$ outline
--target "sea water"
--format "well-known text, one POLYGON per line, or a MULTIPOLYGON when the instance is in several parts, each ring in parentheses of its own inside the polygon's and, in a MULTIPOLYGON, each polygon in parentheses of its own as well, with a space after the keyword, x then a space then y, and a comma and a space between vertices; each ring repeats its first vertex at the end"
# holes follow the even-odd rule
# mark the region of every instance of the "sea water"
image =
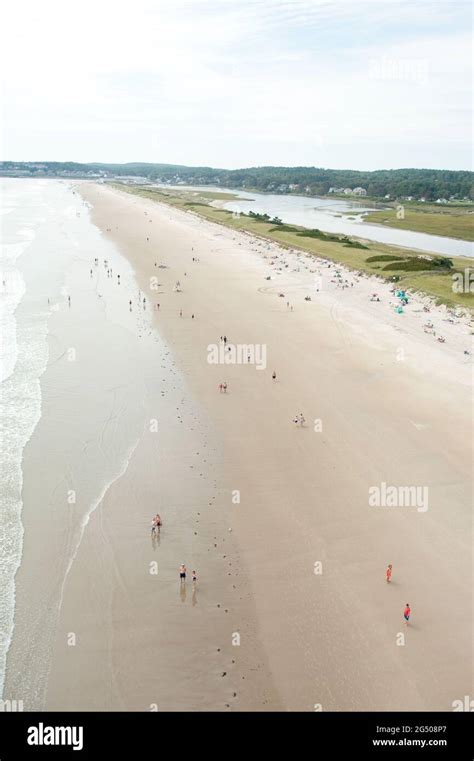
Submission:
POLYGON ((14 578, 21 560, 22 538, 21 507, 22 471, 21 467, 23 450, 37 423, 41 413, 41 393, 39 380, 46 366, 48 357, 47 334, 47 299, 37 301, 31 293, 27 294, 22 256, 33 243, 38 227, 43 223, 48 212, 40 183, 3 180, 0 186, 0 380, 0 449, 2 481, 0 496, 0 695, 3 688, 6 655, 12 634, 15 599, 14 578), (19 314, 18 308, 24 302, 29 306, 19 314))
MULTIPOLYGON (((0 697, 5 685, 5 673, 13 635, 23 640, 15 658, 15 678, 21 679, 21 696, 28 702, 26 710, 43 706, 52 638, 61 607, 64 588, 90 518, 111 484, 124 473, 144 429, 146 385, 153 370, 150 349, 145 346, 145 338, 150 332, 150 310, 144 310, 133 271, 111 242, 91 223, 89 209, 72 183, 52 180, 7 179, 1 181, 0 368, 0 459, 2 476, 0 494, 0 697), (22 562, 25 492, 30 510, 44 511, 45 529, 48 537, 48 520, 61 521, 68 528, 60 559, 50 557, 55 576, 54 586, 38 576, 35 592, 38 611, 21 608, 22 624, 15 619, 16 576, 22 562), (24 472, 25 456, 40 428, 42 432, 33 449, 37 461, 37 449, 45 446, 46 469, 24 472), (66 500, 69 480, 80 495, 72 511, 66 500), (65 356, 72 347, 79 361, 68 363, 65 356), (52 426, 42 427, 45 403, 52 426), (29 663, 28 671, 20 675, 21 661, 29 663), (44 430, 50 430, 52 438, 43 442, 44 430), (44 620, 40 608, 50 606, 44 620), (75 416, 82 415, 80 431, 75 416), (133 300, 133 314, 129 308, 129 300, 133 300)), ((162 353, 154 343, 153 355, 162 353)))

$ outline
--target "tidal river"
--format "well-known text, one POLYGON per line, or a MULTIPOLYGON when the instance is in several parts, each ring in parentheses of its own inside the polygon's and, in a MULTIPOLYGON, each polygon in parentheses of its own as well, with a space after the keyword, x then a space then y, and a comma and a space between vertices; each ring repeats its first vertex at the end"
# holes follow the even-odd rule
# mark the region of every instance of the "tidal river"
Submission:
MULTIPOLYGON (((374 209, 349 200, 320 198, 278 194, 270 194, 213 187, 206 190, 227 191, 237 194, 238 198, 224 203, 224 208, 241 213, 253 211, 279 217, 285 223, 298 225, 312 229, 316 228, 326 232, 358 237, 387 244, 450 256, 473 256, 474 250, 472 242, 438 236, 406 230, 401 230, 380 225, 369 224, 364 221, 364 213, 374 209)), ((203 190, 203 187, 188 187, 194 190, 203 190)))

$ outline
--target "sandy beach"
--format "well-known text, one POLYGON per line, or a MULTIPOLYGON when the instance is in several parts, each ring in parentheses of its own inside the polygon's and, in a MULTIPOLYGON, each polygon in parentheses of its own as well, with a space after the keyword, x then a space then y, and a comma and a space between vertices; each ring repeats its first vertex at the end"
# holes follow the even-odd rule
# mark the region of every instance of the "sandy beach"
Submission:
POLYGON ((468 318, 413 298, 401 315, 389 285, 205 221, 199 217, 101 185, 84 183, 73 187, 90 207, 91 221, 117 255, 113 271, 129 262, 128 288, 90 292, 95 273, 94 246, 84 249, 70 276, 71 311, 63 304, 53 319, 49 363, 42 380, 45 411, 24 455, 23 560, 17 575, 15 631, 8 656, 4 697, 28 697, 26 709, 73 710, 441 711, 472 692, 472 388, 471 337, 468 318), (383 484, 424 489, 428 500, 417 506, 371 506, 368 491, 383 484), (265 346, 266 366, 260 370, 253 362, 210 364, 209 346, 222 350, 224 335, 230 345, 265 346), (87 355, 80 376, 68 383, 64 351, 70 346, 87 355), (72 487, 93 510, 64 512, 64 493, 72 487), (94 310, 102 308, 102 296, 107 301, 108 339, 94 329, 94 310), (96 474, 106 473, 106 487, 85 494, 91 477, 83 462, 89 441, 87 464, 96 474), (179 586, 179 563, 198 569, 198 585, 179 586), (165 521, 158 543, 150 542, 149 521, 157 510, 165 521), (446 340, 442 344, 423 327, 428 321, 446 340), (403 610, 408 601, 412 612, 409 627, 404 627, 403 610), (393 564, 392 582, 385 583, 385 568, 393 564), (293 423, 302 412, 306 425, 293 423))
MULTIPOLYGON (((253 626, 252 603, 229 526, 230 507, 225 498, 221 444, 214 426, 189 389, 166 344, 150 324, 150 308, 144 305, 133 272, 112 244, 105 242, 90 223, 84 203, 69 185, 46 182, 37 192, 52 205, 25 257, 23 269, 33 268, 26 286, 38 312, 48 312, 48 359, 40 381, 43 412, 23 453, 22 510, 23 541, 21 563, 15 578, 15 625, 7 659, 4 699, 22 701, 24 710, 125 710, 140 711, 260 709, 278 702, 253 626), (198 585, 179 583, 178 568, 182 561, 198 573, 198 585), (164 526, 154 542, 150 535, 151 518, 160 511, 164 526), (44 256, 58 276, 58 282, 40 279, 44 256), (250 634, 240 647, 232 645, 233 632, 250 634), (243 616, 235 614, 237 609, 249 611, 243 616)), ((17 386, 15 406, 20 411, 22 389, 17 386)), ((15 374, 11 378, 13 388, 19 383, 15 374)), ((23 311, 32 308, 25 297, 23 311)))
POLYGON ((335 268, 203 221, 195 216, 98 186, 81 187, 81 194, 93 205, 92 218, 129 259, 144 291, 160 306, 154 320, 195 396, 218 431, 225 478, 221 504, 230 510, 229 519, 256 612, 256 630, 283 710, 402 710, 449 710, 454 699, 472 691, 471 649, 472 611, 469 588, 472 574, 471 513, 471 360, 462 351, 472 348, 468 320, 461 317, 448 323, 445 309, 423 310, 423 301, 412 301, 402 316, 398 314, 388 285, 344 275, 356 285, 343 289, 331 282, 335 268), (207 360, 207 345, 218 343, 222 334, 235 344, 266 344, 267 369, 259 372, 254 365, 210 365, 207 360), (430 507, 424 512, 411 507, 369 507, 367 490, 380 483, 428 487, 430 507), (421 328, 428 318, 447 340, 441 345, 421 328), (408 631, 404 631, 402 613, 407 600, 414 611, 408 631), (391 586, 385 584, 384 571, 389 562, 395 568, 391 586), (300 429, 292 421, 302 411, 308 423, 300 429), (221 380, 228 382, 228 394, 217 393, 221 380), (322 282, 317 295, 313 284, 319 270, 322 282), (240 491, 240 504, 232 504, 232 491, 240 491), (160 287, 152 290, 157 263, 160 287), (375 289, 382 301, 369 301, 375 289), (275 273, 276 255, 283 270, 275 273), (407 638, 402 645, 397 638, 401 631, 407 638), (182 292, 172 290, 179 279, 182 292))

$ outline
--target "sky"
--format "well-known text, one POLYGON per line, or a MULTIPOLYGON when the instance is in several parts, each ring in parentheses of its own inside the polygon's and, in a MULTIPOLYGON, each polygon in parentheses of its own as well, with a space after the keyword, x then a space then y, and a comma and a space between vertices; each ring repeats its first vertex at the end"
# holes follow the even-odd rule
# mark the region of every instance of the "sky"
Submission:
POLYGON ((232 168, 267 165, 365 169, 415 167, 471 170, 472 14, 470 1, 458 0, 84 0, 73 4, 58 0, 27 0, 1 4, 0 80, 0 161, 154 162, 232 168))

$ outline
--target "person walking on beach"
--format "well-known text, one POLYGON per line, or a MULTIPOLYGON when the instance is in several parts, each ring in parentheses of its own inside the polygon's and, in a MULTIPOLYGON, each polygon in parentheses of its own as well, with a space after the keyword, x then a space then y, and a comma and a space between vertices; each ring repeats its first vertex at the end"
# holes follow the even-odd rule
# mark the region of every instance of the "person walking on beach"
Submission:
POLYGON ((222 393, 223 391, 223 383, 220 383, 219 386, 219 392, 222 393))
POLYGON ((186 579, 186 568, 185 564, 181 564, 179 569, 180 581, 181 583, 185 583, 186 579))
POLYGON ((227 383, 225 382, 223 382, 223 390, 225 394, 227 391, 227 383))
POLYGON ((225 346, 227 342, 227 337, 224 335, 223 340, 225 346))
POLYGON ((197 581, 197 574, 195 570, 193 570, 192 573, 192 581, 194 585, 197 581))
POLYGON ((178 316, 182 317, 183 316, 182 309, 180 311, 180 315, 178 316))
POLYGON ((70 308, 71 304, 71 298, 72 297, 68 296, 68 305, 70 308))
POLYGON ((393 565, 389 564, 386 570, 386 582, 389 583, 391 582, 392 572, 392 566, 393 565))
POLYGON ((411 613, 411 611, 409 603, 406 603, 406 606, 404 612, 404 622, 407 627, 408 625, 411 613))
POLYGON ((272 380, 275 381, 276 379, 276 373, 277 372, 273 371, 272 376, 272 380))

